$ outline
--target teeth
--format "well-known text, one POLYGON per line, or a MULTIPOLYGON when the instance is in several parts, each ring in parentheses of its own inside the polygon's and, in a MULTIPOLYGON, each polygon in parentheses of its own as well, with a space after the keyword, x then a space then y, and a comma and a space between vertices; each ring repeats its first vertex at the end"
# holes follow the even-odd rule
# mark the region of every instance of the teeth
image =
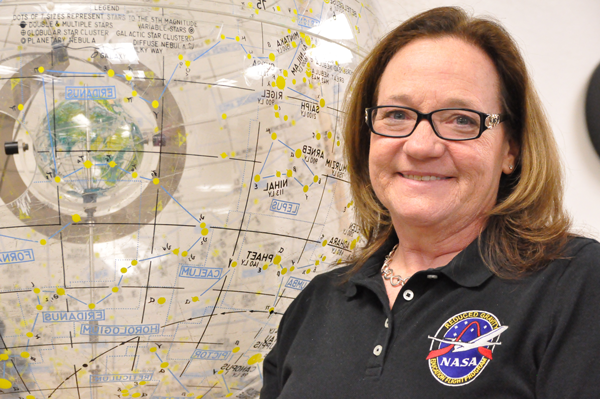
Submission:
POLYGON ((405 177, 412 180, 423 181, 429 181, 442 180, 442 178, 441 177, 431 176, 410 175, 409 175, 404 175, 404 177, 405 177))

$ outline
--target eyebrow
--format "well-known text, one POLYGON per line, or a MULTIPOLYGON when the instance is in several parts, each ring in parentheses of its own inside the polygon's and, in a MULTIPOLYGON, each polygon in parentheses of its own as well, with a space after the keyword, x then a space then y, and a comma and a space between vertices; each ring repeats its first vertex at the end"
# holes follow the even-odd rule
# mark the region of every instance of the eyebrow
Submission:
MULTIPOLYGON (((464 99, 458 98, 450 98, 443 101, 444 106, 441 108, 466 108, 475 109, 476 105, 472 102, 464 99)), ((404 94, 399 95, 393 95, 389 97, 386 101, 390 101, 406 104, 412 105, 412 101, 411 96, 404 94)))

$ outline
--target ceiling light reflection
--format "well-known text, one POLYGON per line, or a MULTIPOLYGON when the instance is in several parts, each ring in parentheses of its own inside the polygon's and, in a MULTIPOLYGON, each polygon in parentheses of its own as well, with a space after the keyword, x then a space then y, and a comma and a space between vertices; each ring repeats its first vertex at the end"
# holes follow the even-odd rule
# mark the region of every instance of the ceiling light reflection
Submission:
POLYGON ((278 69, 272 65, 267 63, 262 63, 264 64, 255 65, 248 68, 244 71, 245 78, 255 80, 259 80, 265 77, 273 75, 277 73, 278 69))
POLYGON ((328 19, 320 23, 320 25, 310 29, 309 32, 319 35, 332 40, 351 40, 354 38, 351 25, 344 14, 338 14, 335 19, 333 18, 328 19))
POLYGON ((340 65, 351 63, 353 59, 352 52, 348 49, 337 44, 322 40, 318 42, 317 47, 307 50, 307 55, 313 59, 320 63, 335 62, 337 61, 340 65))

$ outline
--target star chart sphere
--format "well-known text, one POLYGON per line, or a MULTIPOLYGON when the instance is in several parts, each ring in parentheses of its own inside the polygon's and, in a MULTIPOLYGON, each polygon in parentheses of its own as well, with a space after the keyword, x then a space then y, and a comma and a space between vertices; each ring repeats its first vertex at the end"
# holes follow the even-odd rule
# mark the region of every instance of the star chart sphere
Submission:
MULTIPOLYGON (((127 186, 125 179, 130 170, 134 170, 143 159, 144 139, 139 128, 123 108, 120 102, 110 102, 106 100, 93 100, 89 101, 64 101, 57 105, 51 114, 44 118, 33 139, 35 148, 50 149, 50 151, 35 151, 36 163, 41 172, 51 177, 66 176, 58 181, 66 186, 61 187, 66 196, 74 197, 83 201, 92 199, 96 202, 103 197, 113 197, 120 186, 127 186), (60 164, 56 163, 55 153, 61 153, 60 164)), ((91 90, 84 87, 80 91, 91 90)))
POLYGON ((0 180, 0 365, 0 390, 12 398, 138 398, 257 398, 262 385, 262 361, 276 341, 278 324, 287 307, 315 275, 336 268, 362 240, 352 217, 353 206, 342 148, 343 103, 353 71, 379 37, 381 25, 369 3, 348 0, 168 1, 61 1, 37 3, 7 0, 1 2, 0 47, 0 180))

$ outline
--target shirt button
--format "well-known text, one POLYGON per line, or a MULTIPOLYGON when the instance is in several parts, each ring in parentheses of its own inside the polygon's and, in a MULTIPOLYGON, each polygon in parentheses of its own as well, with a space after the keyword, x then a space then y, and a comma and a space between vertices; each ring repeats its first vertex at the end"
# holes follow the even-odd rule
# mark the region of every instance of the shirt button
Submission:
POLYGON ((373 353, 375 356, 379 356, 380 355, 382 351, 382 346, 380 345, 378 345, 374 348, 373 353))
POLYGON ((411 301, 414 297, 414 295, 413 291, 409 290, 405 290, 403 294, 403 298, 407 301, 411 301))
POLYGON ((390 319, 386 318, 385 323, 385 328, 389 328, 389 320, 390 319))

